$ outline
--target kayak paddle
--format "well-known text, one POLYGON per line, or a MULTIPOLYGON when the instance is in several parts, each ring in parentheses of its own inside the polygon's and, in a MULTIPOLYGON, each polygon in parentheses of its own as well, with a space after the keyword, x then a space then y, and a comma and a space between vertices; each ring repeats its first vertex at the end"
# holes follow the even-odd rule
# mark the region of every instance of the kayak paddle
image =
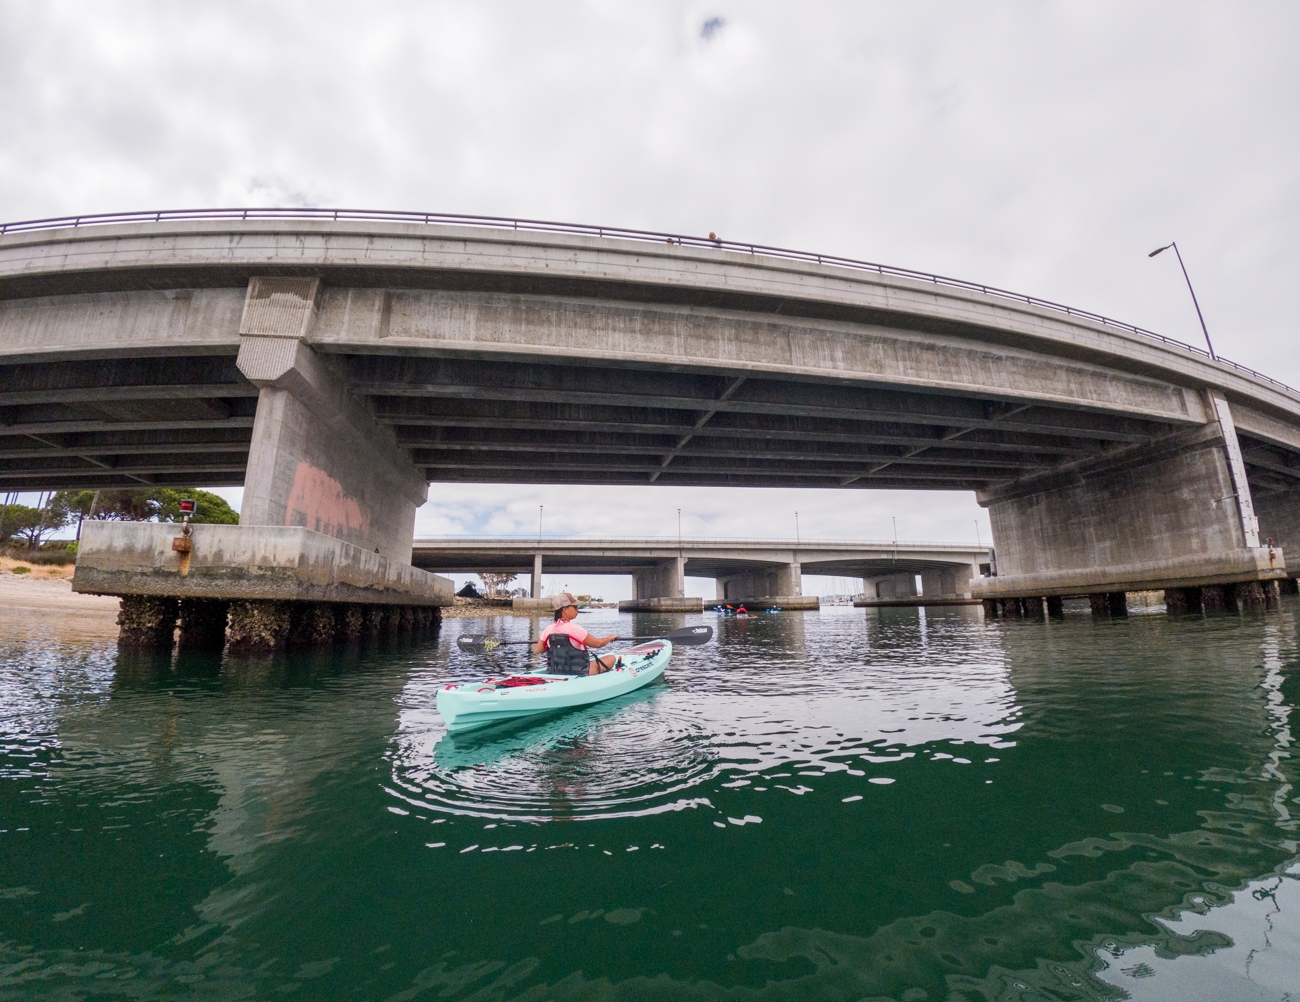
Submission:
MULTIPOLYGON (((713 628, 706 624, 678 629, 664 635, 637 637, 618 637, 615 642, 644 642, 662 639, 679 646, 697 646, 707 643, 713 637, 713 628)), ((501 646, 510 645, 534 645, 537 640, 502 640, 494 636, 483 634, 469 634, 460 636, 457 640, 457 646, 466 653, 479 654, 490 652, 501 646)))

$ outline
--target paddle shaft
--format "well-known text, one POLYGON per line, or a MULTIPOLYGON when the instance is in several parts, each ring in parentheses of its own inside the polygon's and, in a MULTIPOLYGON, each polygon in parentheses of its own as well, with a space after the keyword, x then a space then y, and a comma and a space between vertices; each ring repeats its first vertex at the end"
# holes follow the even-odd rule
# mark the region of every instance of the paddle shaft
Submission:
MULTIPOLYGON (((671 635, 668 636, 656 635, 655 636, 633 637, 617 637, 610 643, 617 642, 646 642, 656 640, 668 640, 673 643, 671 635)), ((534 640, 507 640, 498 642, 496 646, 519 645, 527 644, 534 645, 539 641, 534 640)))

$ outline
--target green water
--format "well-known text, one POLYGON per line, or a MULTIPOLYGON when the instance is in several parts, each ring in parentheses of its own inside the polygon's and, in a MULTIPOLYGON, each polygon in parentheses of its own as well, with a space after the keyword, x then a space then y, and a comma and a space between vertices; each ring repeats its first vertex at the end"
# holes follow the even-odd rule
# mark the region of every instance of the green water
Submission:
POLYGON ((615 702, 502 733, 448 739, 433 706, 438 686, 480 676, 486 663, 452 650, 456 634, 482 630, 523 638, 529 620, 450 620, 436 639, 263 661, 125 656, 109 640, 62 636, 57 623, 6 630, 0 659, 0 997, 51 999, 843 999, 1280 999, 1300 997, 1300 871, 1291 736, 1300 699, 1299 604, 1257 617, 1173 620, 1158 613, 1099 623, 1084 613, 1056 623, 984 622, 977 610, 829 610, 734 621, 590 614, 592 630, 646 633, 704 620, 719 627, 714 645, 678 652, 663 682, 615 702))

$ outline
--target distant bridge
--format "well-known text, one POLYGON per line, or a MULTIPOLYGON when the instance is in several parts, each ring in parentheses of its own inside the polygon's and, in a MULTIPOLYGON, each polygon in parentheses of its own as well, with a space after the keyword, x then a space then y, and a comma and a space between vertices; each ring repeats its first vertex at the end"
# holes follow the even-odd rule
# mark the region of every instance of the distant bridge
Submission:
POLYGON ((838 540, 664 539, 562 539, 520 540, 453 538, 415 540, 412 563, 423 569, 445 573, 506 572, 532 575, 531 595, 540 597, 541 573, 598 574, 628 574, 634 578, 634 600, 683 597, 686 576, 715 578, 719 600, 787 598, 802 595, 802 573, 863 578, 869 597, 891 598, 915 595, 915 576, 920 575, 925 596, 970 597, 970 583, 991 560, 991 548, 948 543, 838 540))

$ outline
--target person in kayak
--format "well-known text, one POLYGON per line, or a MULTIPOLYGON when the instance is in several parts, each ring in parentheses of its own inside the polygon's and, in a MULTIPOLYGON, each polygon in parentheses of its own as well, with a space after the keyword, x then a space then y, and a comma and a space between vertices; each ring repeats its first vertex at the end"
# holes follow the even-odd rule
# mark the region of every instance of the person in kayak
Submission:
POLYGON ((577 599, 570 593, 564 592, 553 596, 554 622, 543 631, 532 651, 548 655, 548 673, 569 675, 598 674, 609 670, 615 665, 616 657, 612 655, 591 657, 588 652, 589 647, 602 647, 617 639, 616 633, 599 639, 574 622, 578 615, 577 599))

